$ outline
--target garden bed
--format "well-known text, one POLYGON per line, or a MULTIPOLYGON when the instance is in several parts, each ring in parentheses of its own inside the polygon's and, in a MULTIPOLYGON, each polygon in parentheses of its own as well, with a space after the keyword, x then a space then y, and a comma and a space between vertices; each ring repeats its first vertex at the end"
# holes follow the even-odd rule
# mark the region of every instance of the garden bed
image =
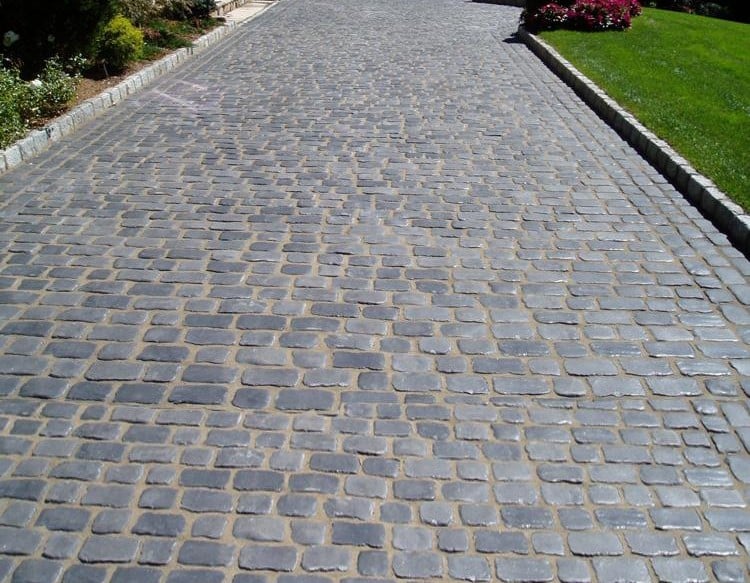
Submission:
MULTIPOLYGON (((73 96, 69 98, 72 79, 65 80, 62 75, 55 77, 55 85, 53 89, 44 88, 44 97, 55 100, 54 105, 44 103, 44 99, 36 97, 24 90, 17 90, 19 85, 4 87, 6 103, 2 105, 7 109, 9 103, 14 103, 12 95, 18 95, 19 103, 24 103, 23 111, 34 111, 33 117, 25 117, 25 135, 31 135, 34 131, 46 127, 50 121, 107 90, 120 84, 129 77, 144 69, 173 51, 192 46, 194 41, 208 32, 222 25, 223 19, 207 18, 184 20, 171 20, 163 18, 154 18, 141 28, 145 39, 141 60, 131 62, 113 74, 105 66, 97 64, 86 69, 76 78, 73 96)), ((8 147, 24 137, 23 128, 10 130, 6 125, 0 133, 0 150, 8 147)), ((11 82, 5 77, 5 83, 11 82)))
POLYGON ((100 69, 90 71, 80 79, 76 89, 76 97, 68 104, 68 110, 112 87, 116 86, 129 76, 141 70, 174 50, 185 47, 189 47, 197 38, 223 24, 223 19, 210 18, 191 22, 157 19, 145 28, 146 32, 146 41, 143 59, 131 64, 118 74, 108 75, 100 69))

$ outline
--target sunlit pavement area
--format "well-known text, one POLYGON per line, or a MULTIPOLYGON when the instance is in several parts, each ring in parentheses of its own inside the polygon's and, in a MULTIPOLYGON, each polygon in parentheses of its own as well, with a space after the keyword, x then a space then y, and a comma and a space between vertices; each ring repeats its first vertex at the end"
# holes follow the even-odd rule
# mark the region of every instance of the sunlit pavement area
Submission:
POLYGON ((414 580, 521 581, 743 581, 748 577, 750 445, 749 261, 513 37, 520 9, 452 0, 282 0, 217 45, 0 179, 0 579, 15 582, 241 583, 414 580))

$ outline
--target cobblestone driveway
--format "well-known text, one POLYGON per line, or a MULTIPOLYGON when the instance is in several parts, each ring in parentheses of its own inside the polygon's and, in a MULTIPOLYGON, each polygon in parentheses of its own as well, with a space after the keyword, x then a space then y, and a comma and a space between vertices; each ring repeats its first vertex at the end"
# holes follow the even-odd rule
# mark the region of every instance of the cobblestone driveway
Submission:
POLYGON ((41 583, 335 581, 426 579, 529 581, 743 581, 748 575, 750 457, 749 263, 511 36, 519 10, 452 0, 285 0, 205 55, 102 117, 40 158, 0 178, 1 201, 0 580, 41 583))

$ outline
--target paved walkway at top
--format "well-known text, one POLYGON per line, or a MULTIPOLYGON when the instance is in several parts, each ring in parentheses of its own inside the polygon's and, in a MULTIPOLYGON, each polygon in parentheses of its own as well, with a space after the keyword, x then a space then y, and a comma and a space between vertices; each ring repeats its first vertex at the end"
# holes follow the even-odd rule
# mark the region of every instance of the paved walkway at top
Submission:
POLYGON ((519 10, 452 0, 284 0, 212 50, 0 180, 2 339, 0 361, 0 579, 18 582, 226 582, 428 579, 529 581, 742 580, 748 576, 750 460, 749 263, 522 46, 511 41, 519 10))

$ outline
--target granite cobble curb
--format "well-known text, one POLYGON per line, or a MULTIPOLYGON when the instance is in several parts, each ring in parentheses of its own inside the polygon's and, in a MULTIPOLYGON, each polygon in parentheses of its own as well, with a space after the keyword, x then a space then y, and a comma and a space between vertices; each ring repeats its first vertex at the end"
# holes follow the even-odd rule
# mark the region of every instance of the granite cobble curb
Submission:
MULTIPOLYGON (((158 78, 175 69, 194 56, 217 43, 243 23, 228 21, 217 28, 196 39, 191 46, 179 49, 135 73, 129 76, 120 83, 85 101, 69 111, 53 120, 43 128, 31 132, 25 137, 0 152, 0 175, 22 163, 30 160, 38 155, 53 143, 72 133, 106 110, 117 105, 128 97, 137 93, 158 78)), ((250 20, 264 11, 266 7, 246 19, 250 20)), ((225 14, 229 11, 224 8, 218 14, 225 14)), ((237 8, 234 2, 228 9, 237 8)))
POLYGON ((639 153, 671 182, 681 193, 722 231, 746 255, 750 254, 750 217, 711 181, 696 170, 666 142, 650 131, 612 99, 598 86, 579 71, 546 42, 521 27, 517 33, 520 39, 557 75, 577 93, 598 115, 636 149, 639 153))

